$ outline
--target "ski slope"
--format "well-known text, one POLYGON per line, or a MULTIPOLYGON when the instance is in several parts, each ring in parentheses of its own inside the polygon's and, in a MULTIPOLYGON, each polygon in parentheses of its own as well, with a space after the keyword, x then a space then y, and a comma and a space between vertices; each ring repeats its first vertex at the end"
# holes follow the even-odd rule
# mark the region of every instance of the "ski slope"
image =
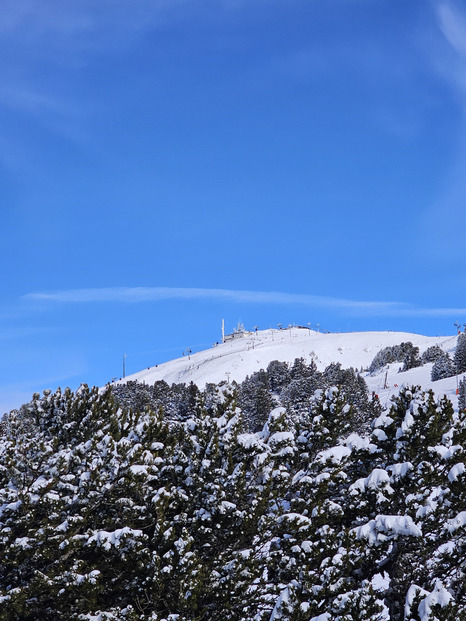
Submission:
MULTIPOLYGON (((340 362, 343 368, 353 367, 358 370, 367 369, 377 352, 386 347, 410 341, 419 348, 421 354, 429 347, 437 344, 452 356, 456 347, 457 336, 431 337, 402 332, 375 332, 321 333, 305 328, 294 327, 280 330, 272 329, 248 334, 205 350, 152 367, 126 377, 117 383, 136 381, 151 384, 164 379, 168 384, 193 382, 201 388, 207 383, 218 383, 222 381, 243 381, 245 377, 261 369, 265 369, 273 359, 291 363, 297 358, 303 358, 308 363, 314 360, 319 370, 323 370, 328 364, 340 362)), ((430 380, 432 364, 399 373, 400 363, 393 363, 372 375, 362 372, 370 391, 377 393, 383 405, 404 385, 420 385, 425 389, 433 389, 437 396, 447 395, 457 407, 456 390, 458 378, 454 377, 434 382, 430 380)))

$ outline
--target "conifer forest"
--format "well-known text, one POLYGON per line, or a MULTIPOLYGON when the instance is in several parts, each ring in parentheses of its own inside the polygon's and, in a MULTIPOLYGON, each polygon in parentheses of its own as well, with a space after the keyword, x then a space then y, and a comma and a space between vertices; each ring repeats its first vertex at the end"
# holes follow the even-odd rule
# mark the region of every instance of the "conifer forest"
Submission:
POLYGON ((457 621, 466 617, 466 411, 455 412, 449 400, 415 386, 402 388, 386 409, 367 390, 362 376, 335 363, 321 372, 298 358, 293 365, 276 361, 239 383, 208 384, 201 390, 194 384, 169 385, 162 381, 150 386, 135 382, 113 387, 45 392, 2 419, 0 441, 0 621, 202 621, 457 621))

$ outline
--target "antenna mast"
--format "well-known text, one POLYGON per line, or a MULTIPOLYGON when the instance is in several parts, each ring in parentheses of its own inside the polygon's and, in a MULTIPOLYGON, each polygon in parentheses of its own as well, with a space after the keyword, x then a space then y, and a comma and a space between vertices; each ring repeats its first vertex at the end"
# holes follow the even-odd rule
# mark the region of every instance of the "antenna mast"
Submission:
POLYGON ((224 319, 222 319, 222 343, 226 342, 225 341, 225 332, 224 323, 224 319))

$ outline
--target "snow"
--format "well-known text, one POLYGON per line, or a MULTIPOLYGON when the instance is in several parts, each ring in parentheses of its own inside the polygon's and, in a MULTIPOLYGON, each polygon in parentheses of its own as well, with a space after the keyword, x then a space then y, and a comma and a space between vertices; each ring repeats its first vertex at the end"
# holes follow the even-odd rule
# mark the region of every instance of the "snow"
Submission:
MULTIPOLYGON (((372 490, 377 490, 381 487, 386 486, 390 483, 390 477, 388 473, 383 469, 374 469, 368 477, 359 479, 353 484, 350 487, 350 492, 351 490, 363 492, 367 489, 372 490)), ((393 491, 389 486, 386 491, 393 492, 393 491)))
POLYGON ((368 437, 362 437, 355 433, 351 433, 343 442, 344 445, 352 450, 357 451, 369 451, 371 454, 377 451, 377 446, 371 443, 368 437))
POLYGON ((239 434, 237 438, 238 443, 244 448, 249 449, 260 447, 262 447, 262 444, 257 434, 249 433, 245 433, 243 434, 239 434))
POLYGON ((0 518, 5 510, 12 511, 12 512, 17 511, 19 507, 23 504, 23 500, 18 500, 16 501, 11 503, 5 504, 0 507, 0 518))
POLYGON ((234 511, 236 508, 236 504, 226 501, 221 501, 219 505, 219 511, 221 514, 225 514, 234 511))
POLYGON ((281 444, 287 442, 291 442, 295 439, 293 433, 289 432, 276 432, 269 437, 268 441, 269 445, 281 444))
POLYGON ((409 462, 404 462, 402 463, 394 464, 388 467, 388 469, 392 474, 391 478, 391 482, 395 481, 400 478, 404 477, 407 473, 413 469, 413 465, 409 462))
POLYGON ((289 601, 290 595, 289 591, 289 587, 286 587, 280 594, 278 598, 275 606, 270 617, 270 621, 274 621, 283 618, 281 611, 283 605, 287 605, 289 601))
POLYGON ((134 466, 130 466, 130 471, 134 474, 136 475, 141 474, 147 474, 148 467, 147 466, 139 465, 132 465, 134 466))
MULTIPOLYGON (((151 385, 160 380, 165 380, 168 384, 192 381, 202 388, 208 383, 218 383, 222 381, 243 381, 245 377, 265 367, 274 359, 291 363, 300 356, 309 364, 313 359, 320 371, 333 362, 340 362, 343 368, 367 369, 377 352, 386 347, 409 341, 419 348, 421 355, 429 346, 438 345, 450 354, 455 350, 457 336, 440 336, 432 337, 402 332, 358 332, 325 334, 304 328, 295 327, 279 330, 273 329, 265 330, 183 357, 143 370, 117 382, 137 381, 151 385)), ((430 382, 431 363, 399 373, 400 363, 393 363, 373 374, 363 373, 370 391, 377 394, 382 405, 387 405, 392 395, 397 394, 403 385, 421 385, 425 390, 432 389, 439 396, 446 395, 457 406, 456 377, 430 382)))
POLYGON ((387 536, 397 535, 421 537, 423 533, 414 522, 410 516, 377 515, 375 519, 371 520, 367 523, 353 530, 358 539, 367 539, 370 545, 381 541, 387 540, 387 536))
POLYGON ((384 429, 375 428, 372 433, 376 437, 378 441, 382 442, 387 440, 389 438, 388 437, 384 431, 382 430, 384 429))
POLYGON ((412 426, 414 423, 414 418, 411 412, 407 411, 404 419, 401 426, 401 430, 404 432, 408 431, 412 426))
POLYGON ((23 549, 23 550, 30 549, 32 545, 29 545, 29 541, 30 541, 29 537, 23 537, 19 538, 16 538, 14 544, 14 545, 23 549))
POLYGON ((418 608, 418 611, 421 621, 429 621, 432 617, 432 608, 437 605, 441 607, 447 606, 452 599, 452 595, 445 588, 440 581, 437 581, 434 590, 425 597, 421 602, 418 608))
POLYGON ((448 449, 444 450, 440 453, 440 449, 445 449, 445 447, 436 447, 434 448, 439 449, 439 453, 441 456, 443 460, 447 460, 454 456, 457 452, 463 452, 463 447, 460 445, 453 445, 448 449))
POLYGON ((406 619, 410 618, 413 612, 412 607, 415 599, 419 595, 423 598, 418 607, 417 612, 421 621, 429 621, 437 617, 432 617, 433 607, 436 606, 444 607, 448 605, 453 598, 451 595, 438 579, 433 590, 431 593, 414 584, 409 589, 406 597, 405 606, 405 617, 406 619))
POLYGON ((32 492, 36 492, 40 490, 41 489, 46 488, 49 484, 53 482, 53 479, 48 479, 44 476, 42 474, 39 478, 34 481, 30 488, 32 492))
POLYGON ((373 576, 371 583, 372 588, 376 591, 384 591, 388 589, 390 585, 390 579, 388 574, 385 572, 382 574, 378 573, 373 576))
POLYGON ((287 521, 293 521, 301 525, 305 525, 306 526, 311 525, 311 520, 301 514, 297 513, 287 513, 282 515, 277 518, 277 522, 280 523, 287 521))
POLYGON ((459 529, 460 528, 466 525, 466 511, 461 511, 456 517, 452 519, 447 521, 447 529, 452 533, 459 529))
POLYGON ((448 479, 452 482, 457 481, 460 476, 465 472, 465 464, 460 462, 452 467, 449 472, 448 477, 448 479))
POLYGON ((416 517, 421 518, 425 517, 435 512, 440 503, 442 502, 445 495, 445 493, 442 487, 434 487, 425 501, 424 505, 418 508, 416 512, 416 517))
POLYGON ((301 549, 306 553, 311 553, 312 551, 312 542, 306 540, 301 543, 301 549))
POLYGON ((345 458, 352 454, 351 448, 344 446, 339 445, 322 451, 317 454, 316 459, 322 462, 325 462, 329 460, 332 462, 337 463, 341 462, 345 458))
POLYGON ((102 547, 106 550, 110 550, 112 546, 117 548, 120 546, 122 538, 130 537, 135 538, 142 537, 144 533, 140 530, 137 530, 127 527, 110 532, 106 531, 97 531, 88 539, 87 546, 95 542, 97 545, 102 547))
POLYGON ((410 586, 410 587, 407 593, 405 601, 405 619, 409 619, 411 615, 412 606, 416 597, 420 594, 421 595, 427 596, 429 592, 414 584, 410 586))

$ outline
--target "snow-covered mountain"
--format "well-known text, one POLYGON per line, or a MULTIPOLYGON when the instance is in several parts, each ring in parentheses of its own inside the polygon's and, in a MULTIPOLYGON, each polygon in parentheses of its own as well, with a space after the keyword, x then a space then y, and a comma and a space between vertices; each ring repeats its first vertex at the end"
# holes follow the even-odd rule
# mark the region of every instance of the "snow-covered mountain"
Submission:
MULTIPOLYGON (((279 330, 273 329, 254 332, 237 333, 234 338, 206 350, 195 353, 143 370, 117 382, 137 381, 152 384, 159 380, 165 380, 168 384, 193 382, 201 388, 207 383, 218 383, 222 381, 243 381, 246 376, 266 367, 273 359, 291 363, 297 358, 302 358, 308 363, 314 360, 318 369, 322 370, 331 363, 341 363, 343 368, 367 369, 377 353, 382 349, 409 341, 420 350, 421 355, 429 346, 438 345, 451 356, 456 348, 457 336, 440 336, 432 337, 402 332, 374 332, 322 333, 300 327, 294 327, 279 330)), ((426 389, 432 388, 438 396, 447 395, 456 407, 457 378, 453 377, 431 382, 431 363, 403 372, 399 372, 401 364, 397 362, 387 366, 372 375, 366 371, 362 373, 371 392, 375 391, 383 405, 404 385, 419 385, 426 389)))
POLYGON ((431 337, 395 332, 323 334, 299 327, 286 330, 236 334, 221 345, 132 375, 121 382, 140 381, 127 386, 46 392, 4 419, 0 436, 0 552, 2 560, 0 575, 0 621, 43 619, 98 620, 183 621, 202 619, 213 621, 404 621, 449 621, 466 618, 466 413, 453 410, 448 398, 435 402, 430 393, 401 386, 417 384, 448 396, 456 403, 456 377, 431 382, 431 359, 437 368, 453 372, 452 353, 459 368, 464 368, 464 337, 431 337), (358 370, 384 406, 393 393, 400 392, 386 410, 365 394, 365 387, 355 373, 332 367, 319 374, 311 361, 322 371, 332 362, 358 370), (285 364, 268 365, 274 360, 291 363, 299 356, 307 362, 288 369, 285 364), (189 381, 202 385, 224 381, 202 391, 189 381), (174 384, 143 385, 161 380, 174 384))

